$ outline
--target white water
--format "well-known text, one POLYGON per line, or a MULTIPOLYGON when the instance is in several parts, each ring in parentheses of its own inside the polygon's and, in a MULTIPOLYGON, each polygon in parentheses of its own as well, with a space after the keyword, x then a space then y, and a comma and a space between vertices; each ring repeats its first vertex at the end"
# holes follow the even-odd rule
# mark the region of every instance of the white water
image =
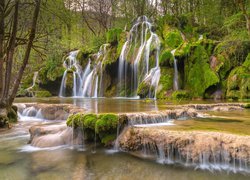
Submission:
POLYGON ((61 97, 65 97, 66 95, 67 77, 69 73, 72 73, 73 75, 73 83, 72 96, 76 96, 77 94, 78 89, 79 91, 78 85, 81 83, 79 83, 81 80, 82 69, 77 60, 76 57, 78 53, 78 51, 73 51, 71 52, 70 52, 68 57, 65 60, 63 64, 66 69, 63 76, 60 89, 59 96, 61 97))
POLYGON ((174 88, 173 86, 174 90, 179 90, 179 86, 178 73, 177 58, 176 60, 175 55, 176 49, 175 49, 171 51, 172 56, 173 54, 174 62, 174 88))
POLYGON ((84 70, 82 70, 82 68, 79 64, 78 60, 76 59, 78 51, 74 51, 70 52, 68 57, 66 58, 64 62, 64 66, 66 69, 63 76, 61 84, 59 96, 64 97, 69 96, 66 92, 67 84, 67 79, 68 73, 73 73, 73 86, 71 96, 74 97, 98 97, 103 96, 102 88, 103 84, 102 82, 103 80, 102 76, 103 72, 102 63, 106 56, 106 48, 108 44, 105 44, 100 47, 99 51, 96 55, 95 53, 96 59, 92 62, 96 62, 96 64, 92 64, 91 60, 89 58, 89 61, 84 70))
POLYGON ((127 40, 124 44, 119 58, 119 68, 118 77, 119 87, 117 97, 137 97, 137 91, 139 84, 143 82, 149 84, 150 89, 154 88, 154 93, 150 92, 147 97, 151 98, 155 98, 159 80, 160 78, 159 55, 160 43, 158 36, 153 31, 153 26, 149 20, 146 16, 143 16, 138 18, 134 24, 129 32, 129 36, 127 40), (155 53, 154 56, 152 59, 152 53, 155 53), (149 62, 154 61, 151 63, 149 62))

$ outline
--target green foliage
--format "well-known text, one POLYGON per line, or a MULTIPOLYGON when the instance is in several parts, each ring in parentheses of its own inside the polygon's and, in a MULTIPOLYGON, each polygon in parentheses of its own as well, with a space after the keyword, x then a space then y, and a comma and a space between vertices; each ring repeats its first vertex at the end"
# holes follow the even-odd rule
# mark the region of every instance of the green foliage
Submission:
POLYGON ((120 34, 122 33, 122 29, 110 29, 106 34, 106 42, 112 44, 117 44, 120 38, 120 34))

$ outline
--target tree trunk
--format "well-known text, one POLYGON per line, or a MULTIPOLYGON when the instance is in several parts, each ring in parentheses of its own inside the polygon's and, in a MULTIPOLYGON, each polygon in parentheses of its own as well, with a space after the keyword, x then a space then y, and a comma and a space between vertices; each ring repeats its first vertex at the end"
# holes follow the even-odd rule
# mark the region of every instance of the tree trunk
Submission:
POLYGON ((239 6, 246 20, 246 27, 249 35, 250 37, 250 16, 247 12, 247 8, 243 1, 244 0, 237 0, 239 6))
POLYGON ((5 82, 4 87, 3 98, 7 98, 9 93, 11 79, 12 71, 12 66, 14 54, 15 48, 16 38, 18 22, 18 14, 19 4, 19 0, 16 0, 15 7, 14 17, 12 31, 11 37, 9 43, 7 50, 6 66, 5 77, 5 82))
POLYGON ((20 69, 14 82, 13 88, 10 95, 9 96, 8 101, 8 105, 11 105, 13 102, 17 92, 25 69, 28 62, 32 46, 33 46, 33 41, 35 37, 36 33, 36 28, 39 14, 40 8, 40 6, 41 0, 36 0, 35 3, 35 8, 32 23, 31 29, 30 32, 29 39, 25 53, 22 65, 20 68, 20 69))
POLYGON ((5 2, 6 1, 2 0, 0 2, 0 101, 1 101, 3 90, 3 70, 4 54, 4 50, 3 52, 4 44, 4 14, 5 2))

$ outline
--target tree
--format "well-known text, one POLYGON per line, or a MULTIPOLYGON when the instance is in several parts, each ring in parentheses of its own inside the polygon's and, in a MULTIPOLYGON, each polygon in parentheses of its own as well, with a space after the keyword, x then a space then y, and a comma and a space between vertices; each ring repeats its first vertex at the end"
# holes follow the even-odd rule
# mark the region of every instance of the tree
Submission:
POLYGON ((245 17, 246 23, 246 27, 249 35, 250 37, 250 15, 247 11, 247 1, 243 0, 237 0, 238 5, 243 14, 243 16, 245 17))
MULTIPOLYGON (((36 32, 37 23, 40 9, 41 0, 36 0, 30 5, 34 6, 33 14, 29 31, 28 39, 23 39, 23 37, 17 37, 18 32, 19 12, 20 4, 20 0, 8 1, 2 0, 0 4, 0 57, 0 70, 1 74, 0 85, 0 126, 5 126, 8 122, 9 118, 15 119, 17 118, 12 105, 15 97, 23 75, 25 69, 28 63, 31 50, 33 46, 33 42, 35 38, 36 32), (26 47, 24 56, 22 60, 20 68, 15 77, 12 71, 14 59, 14 54, 19 45, 18 40, 21 39, 25 42, 26 47)), ((23 6, 26 5, 24 2, 23 6)), ((29 2, 26 4, 30 4, 29 2)))

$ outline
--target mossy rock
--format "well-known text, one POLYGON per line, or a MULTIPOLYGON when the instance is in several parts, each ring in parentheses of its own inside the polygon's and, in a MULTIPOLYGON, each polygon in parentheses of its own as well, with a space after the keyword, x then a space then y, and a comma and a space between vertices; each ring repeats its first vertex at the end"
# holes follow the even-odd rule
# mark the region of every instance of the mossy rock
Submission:
POLYGON ((9 122, 9 118, 6 116, 0 114, 0 128, 3 128, 8 126, 9 122))
POLYGON ((243 64, 242 66, 246 68, 246 71, 247 69, 250 73, 250 52, 247 57, 246 58, 246 59, 243 64))
POLYGON ((173 68, 161 68, 161 75, 157 91, 157 98, 160 99, 164 99, 168 98, 166 94, 167 94, 167 91, 171 90, 173 87, 173 78, 174 72, 173 68))
POLYGON ((181 34, 178 30, 171 30, 171 28, 168 32, 167 29, 164 35, 164 42, 169 48, 174 49, 181 45, 183 42, 183 40, 181 34))
POLYGON ((171 97, 173 98, 171 99, 177 100, 181 100, 190 99, 191 97, 190 93, 188 91, 182 90, 178 90, 180 91, 175 91, 173 92, 171 97))
POLYGON ((250 103, 249 103, 245 105, 244 108, 250 109, 250 103))
POLYGON ((51 97, 52 95, 49 91, 43 90, 39 90, 41 91, 35 91, 35 97, 51 97))
POLYGON ((102 139, 101 137, 101 143, 105 145, 103 146, 108 146, 112 144, 112 143, 116 138, 116 134, 107 134, 109 135, 105 135, 102 139))
POLYGON ((145 83, 144 81, 140 83, 138 87, 137 93, 140 97, 141 98, 146 98, 148 95, 150 91, 150 84, 146 82, 145 83))
POLYGON ((83 128, 88 128, 94 130, 95 130, 95 125, 97 120, 97 116, 96 114, 88 113, 90 114, 85 114, 83 117, 83 128))
POLYGON ((185 64, 186 80, 186 89, 191 90, 192 90, 192 95, 195 97, 203 97, 206 90, 207 89, 211 86, 215 85, 219 83, 219 79, 217 75, 210 67, 209 62, 209 58, 207 53, 203 46, 199 45, 193 47, 193 53, 191 53, 189 59, 189 63, 185 64))
MULTIPOLYGON (((230 73, 227 82, 227 95, 226 93, 227 98, 237 99, 241 99, 250 98, 250 72, 246 66, 241 66, 234 68, 230 73)), ((248 63, 247 61, 246 64, 248 63)))
POLYGON ((67 123, 67 126, 75 128, 80 127, 82 127, 84 123, 84 114, 80 113, 75 114, 71 115, 67 118, 66 125, 67 123))
POLYGON ((17 122, 18 116, 17 115, 17 111, 14 110, 16 109, 11 108, 8 113, 7 115, 9 120, 9 122, 17 122))
POLYGON ((120 38, 120 34, 122 33, 122 29, 110 29, 106 34, 106 42, 111 44, 112 45, 117 44, 120 38))
POLYGON ((160 55, 160 66, 163 67, 171 67, 172 62, 171 64, 172 61, 173 63, 173 57, 174 59, 173 55, 172 55, 170 50, 164 50, 160 55))
POLYGON ((97 133, 105 132, 106 133, 110 133, 115 132, 113 131, 117 129, 117 126, 119 122, 119 118, 117 114, 113 114, 109 113, 111 114, 103 114, 99 115, 98 120, 96 122, 95 128, 97 133))

